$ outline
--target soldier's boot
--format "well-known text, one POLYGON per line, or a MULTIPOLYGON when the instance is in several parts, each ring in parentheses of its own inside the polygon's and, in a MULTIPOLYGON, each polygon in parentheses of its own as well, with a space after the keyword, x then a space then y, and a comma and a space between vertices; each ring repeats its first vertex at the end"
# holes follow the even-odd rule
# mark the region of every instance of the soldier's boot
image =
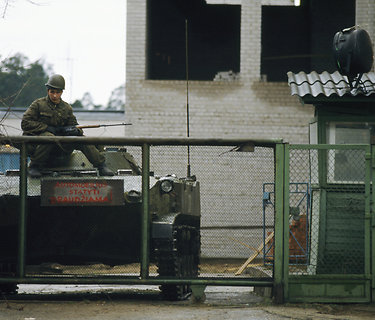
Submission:
POLYGON ((100 164, 97 168, 99 172, 99 175, 102 176, 114 176, 114 172, 110 169, 109 169, 105 163, 101 163, 103 164, 100 164))
POLYGON ((42 174, 38 165, 31 163, 30 164, 28 169, 28 173, 30 177, 34 178, 38 178, 42 176, 42 174))

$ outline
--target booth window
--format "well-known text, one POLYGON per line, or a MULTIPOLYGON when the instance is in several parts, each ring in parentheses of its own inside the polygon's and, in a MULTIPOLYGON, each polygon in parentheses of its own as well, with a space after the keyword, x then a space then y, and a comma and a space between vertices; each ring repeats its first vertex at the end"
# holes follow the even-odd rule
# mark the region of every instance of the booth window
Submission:
MULTIPOLYGON (((328 154, 328 176, 329 182, 342 182, 357 183, 365 181, 365 161, 364 150, 339 150, 331 150, 328 154)), ((330 122, 327 126, 327 140, 328 144, 370 144, 371 137, 374 133, 375 123, 336 122, 330 122)))
POLYGON ((208 5, 205 0, 147 0, 147 79, 164 80, 186 80, 186 42, 188 46, 188 75, 190 80, 213 80, 218 73, 237 74, 240 69, 240 27, 241 5, 208 5), (187 21, 187 42, 186 40, 186 19, 187 21))

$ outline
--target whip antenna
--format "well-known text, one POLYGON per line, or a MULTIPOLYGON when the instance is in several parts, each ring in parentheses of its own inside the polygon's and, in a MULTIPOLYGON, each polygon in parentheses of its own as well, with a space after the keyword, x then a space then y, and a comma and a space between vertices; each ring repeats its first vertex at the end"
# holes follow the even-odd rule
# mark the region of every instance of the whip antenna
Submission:
MULTIPOLYGON (((186 101, 187 121, 187 137, 190 137, 189 120, 189 83, 188 62, 188 21, 189 20, 185 19, 185 50, 186 70, 186 101)), ((191 176, 190 155, 190 145, 188 145, 187 148, 188 159, 187 170, 187 177, 191 176)))

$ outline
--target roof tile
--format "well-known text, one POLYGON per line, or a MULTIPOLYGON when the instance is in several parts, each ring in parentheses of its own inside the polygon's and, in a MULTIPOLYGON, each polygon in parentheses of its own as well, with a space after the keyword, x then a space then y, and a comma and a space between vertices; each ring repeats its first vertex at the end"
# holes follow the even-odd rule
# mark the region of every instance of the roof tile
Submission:
POLYGON ((341 97, 345 95, 356 96, 360 94, 368 96, 375 93, 375 73, 373 72, 363 74, 360 80, 359 86, 351 90, 348 82, 347 77, 342 75, 337 71, 333 73, 329 73, 325 71, 320 74, 314 71, 308 74, 304 72, 300 72, 296 74, 291 72, 287 72, 288 78, 288 83, 291 89, 291 94, 301 97, 308 95, 315 97, 322 95, 328 97, 333 96, 337 96, 341 97))

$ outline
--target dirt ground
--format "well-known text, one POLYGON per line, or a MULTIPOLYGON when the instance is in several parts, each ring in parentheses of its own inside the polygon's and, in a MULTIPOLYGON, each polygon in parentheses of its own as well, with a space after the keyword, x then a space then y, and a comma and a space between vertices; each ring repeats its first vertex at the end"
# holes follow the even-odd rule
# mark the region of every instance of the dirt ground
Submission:
MULTIPOLYGON (((85 274, 94 275, 111 274, 120 275, 118 274, 132 275, 139 274, 140 270, 140 263, 134 263, 123 265, 119 265, 111 266, 100 263, 95 263, 84 265, 61 265, 57 263, 45 263, 38 265, 32 265, 26 266, 26 271, 28 275, 54 275, 58 274, 71 275, 85 274)), ((199 266, 200 274, 209 274, 218 276, 222 275, 224 277, 234 277, 236 271, 240 268, 244 261, 240 259, 226 259, 224 264, 222 260, 216 259, 210 259, 208 260, 202 260, 199 266)), ((247 274, 247 276, 268 277, 270 273, 268 274, 267 268, 258 269, 258 271, 249 267, 244 270, 243 275, 247 274)), ((157 274, 157 269, 156 265, 151 263, 149 269, 150 274, 157 274)), ((256 265, 264 265, 257 261, 256 265)), ((272 269, 270 266, 268 269, 272 269)))
POLYGON ((190 299, 185 301, 171 302, 161 300, 158 288, 154 286, 142 286, 54 285, 20 285, 19 295, 15 296, 2 297, 0 304, 0 319, 15 320, 44 320, 71 319, 82 320, 95 319, 112 320, 125 319, 176 320, 185 319, 222 320, 226 319, 247 320, 259 320, 263 319, 272 320, 291 319, 306 320, 325 319, 346 320, 375 319, 375 305, 343 304, 297 304, 275 305, 267 298, 261 297, 254 293, 253 288, 235 287, 206 287, 206 300, 199 304, 190 299))
MULTIPOLYGON (((375 305, 359 304, 293 304, 275 305, 269 298, 258 295, 259 291, 251 287, 224 287, 208 286, 205 291, 206 298, 204 302, 196 303, 193 298, 183 301, 171 302, 162 300, 158 286, 124 285, 109 286, 99 285, 19 285, 19 295, 0 296, 0 320, 58 320, 62 319, 87 320, 117 320, 121 319, 176 320, 184 319, 215 320, 233 319, 240 320, 279 320, 284 319, 307 320, 321 320, 325 319, 346 320, 360 320, 375 319, 375 305)), ((45 264, 28 267, 28 274, 77 274, 94 271, 98 274, 117 274, 121 273, 136 274, 139 270, 139 264, 111 267, 99 264, 82 267, 64 266, 57 264, 45 264)), ((211 274, 227 276, 233 276, 241 264, 236 261, 223 264, 212 262, 201 264, 201 272, 211 274)), ((270 270, 248 267, 242 276, 268 276, 270 270)), ((155 266, 150 266, 150 273, 156 272, 155 266)))

